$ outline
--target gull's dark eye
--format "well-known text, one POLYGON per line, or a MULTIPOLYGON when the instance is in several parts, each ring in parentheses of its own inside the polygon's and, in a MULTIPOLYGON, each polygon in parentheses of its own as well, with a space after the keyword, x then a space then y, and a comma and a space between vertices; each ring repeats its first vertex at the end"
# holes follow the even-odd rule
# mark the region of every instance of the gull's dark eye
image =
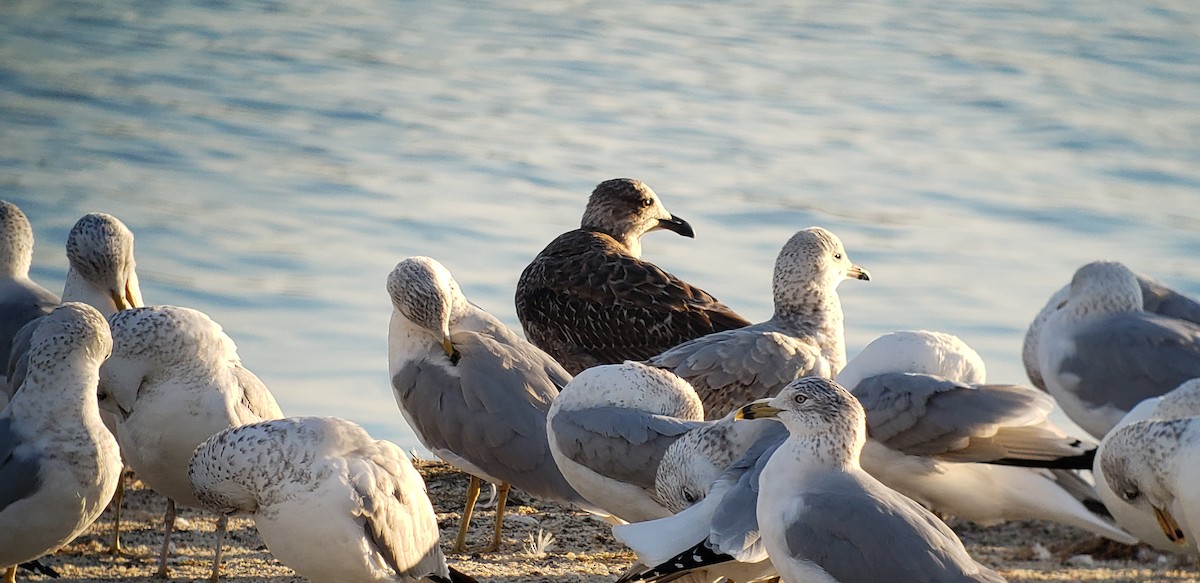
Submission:
POLYGON ((833 256, 835 259, 840 260, 842 259, 843 255, 842 253, 835 253, 833 256))
POLYGON ((1121 493, 1122 498, 1128 502, 1131 502, 1137 499, 1141 495, 1140 491, 1134 489, 1132 490, 1123 490, 1121 493))
POLYGON ((802 404, 806 402, 808 398, 805 394, 801 393, 797 393, 793 398, 794 402, 798 404, 802 404))
POLYGON ((655 201, 651 198, 643 198, 641 201, 641 205, 644 207, 649 207, 653 205, 655 201))
POLYGON ((682 495, 685 501, 689 504, 694 504, 697 500, 696 496, 689 490, 685 489, 682 491, 682 495))

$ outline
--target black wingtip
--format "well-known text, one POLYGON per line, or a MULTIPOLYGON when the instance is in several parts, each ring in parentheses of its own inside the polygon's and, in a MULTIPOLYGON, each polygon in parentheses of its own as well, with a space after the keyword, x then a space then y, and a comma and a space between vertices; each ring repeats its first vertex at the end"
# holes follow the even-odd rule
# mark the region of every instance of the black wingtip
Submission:
POLYGON ((479 583, 476 579, 458 570, 453 567, 449 567, 449 579, 444 579, 438 578, 439 583, 479 583))
POLYGON ((707 542, 701 542, 689 549, 654 567, 639 573, 627 573, 615 583, 629 583, 639 581, 667 581, 674 580, 676 575, 705 566, 734 561, 733 557, 727 554, 718 552, 708 546, 707 542))
POLYGON ((1092 470, 1097 449, 1093 448, 1079 455, 1046 460, 1036 460, 1016 458, 1004 458, 987 462, 993 464, 1035 468, 1069 470, 1092 470))
POLYGON ((19 565, 22 569, 56 579, 60 578, 60 574, 55 570, 49 566, 42 563, 38 560, 33 560, 19 565))

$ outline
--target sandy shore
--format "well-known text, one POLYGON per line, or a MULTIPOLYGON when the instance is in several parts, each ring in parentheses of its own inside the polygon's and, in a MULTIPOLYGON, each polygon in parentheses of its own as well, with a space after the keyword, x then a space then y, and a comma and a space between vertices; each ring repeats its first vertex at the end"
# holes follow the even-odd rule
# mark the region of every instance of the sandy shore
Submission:
MULTIPOLYGON (((633 560, 633 555, 613 540, 607 525, 587 514, 557 504, 536 501, 516 492, 517 502, 506 517, 505 541, 500 553, 447 555, 450 564, 482 581, 513 583, 555 582, 574 583, 608 583, 615 580, 633 560), (528 542, 539 530, 555 538, 544 554, 539 555, 528 542)), ((1089 533, 1047 522, 1016 522, 994 527, 982 527, 959 521, 950 521, 973 555, 1012 581, 1083 581, 1109 583, 1139 581, 1200 583, 1200 576, 1194 563, 1159 554, 1148 549, 1121 550, 1122 558, 1100 559, 1078 553, 1098 540, 1089 533)), ((135 483, 125 500, 122 538, 127 554, 114 559, 105 553, 113 520, 109 511, 84 535, 43 562, 57 570, 63 583, 86 583, 104 581, 154 581, 165 499, 135 483)), ((261 542, 251 520, 239 517, 231 521, 222 580, 249 583, 284 583, 305 581, 272 557, 261 542)), ((215 516, 195 510, 183 508, 171 560, 174 581, 206 581, 211 565, 215 516)), ((438 462, 418 462, 439 516, 444 548, 449 547, 457 528, 467 477, 438 462)), ((489 540, 495 513, 489 509, 477 510, 468 541, 469 548, 482 548, 489 540)), ((18 581, 50 580, 42 575, 18 573, 18 581)))

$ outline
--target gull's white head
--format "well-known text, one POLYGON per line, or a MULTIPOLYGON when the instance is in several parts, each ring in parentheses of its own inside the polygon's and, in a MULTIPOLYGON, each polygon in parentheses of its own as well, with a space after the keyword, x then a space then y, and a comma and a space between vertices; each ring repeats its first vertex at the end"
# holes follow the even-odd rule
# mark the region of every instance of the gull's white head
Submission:
POLYGON ((869 272, 851 262, 840 238, 824 228, 814 226, 799 231, 790 238, 777 256, 774 270, 773 287, 777 312, 782 306, 803 305, 805 299, 815 292, 831 293, 841 281, 848 279, 870 280, 869 272))
POLYGON ((1180 545, 1188 544, 1186 538, 1189 534, 1182 529, 1172 512, 1176 496, 1178 465, 1175 461, 1181 443, 1197 440, 1193 426, 1194 418, 1162 420, 1146 419, 1120 427, 1105 437, 1100 463, 1103 476, 1111 490, 1127 503, 1155 516, 1161 529, 1169 540, 1180 545))
POLYGON ((638 362, 628 361, 618 364, 600 365, 584 370, 567 384, 558 398, 570 401, 572 407, 619 407, 691 420, 702 420, 704 416, 702 403, 692 386, 685 380, 671 372, 638 362))
POLYGON ((124 310, 108 317, 114 343, 112 357, 102 366, 99 391, 101 407, 126 418, 144 388, 178 377, 197 379, 209 376, 239 361, 236 346, 217 323, 202 312, 188 308, 172 306, 154 306, 124 310))
POLYGON ((1106 315, 1143 310, 1143 294, 1136 274, 1119 262, 1097 261, 1081 266, 1075 273, 1069 287, 1069 293, 1066 308, 1078 317, 1093 315, 1106 315))
MULTIPOLYGON (((67 366, 80 366, 94 369, 110 355, 113 347, 113 341, 107 324, 97 310, 89 305, 77 302, 68 302, 60 306, 43 318, 33 332, 29 353, 29 378, 67 366)), ((27 381, 22 388, 41 384, 27 381)), ((62 387, 51 387, 53 391, 62 387)))
POLYGON ((940 332, 919 330, 915 331, 898 331, 882 335, 865 346, 835 377, 839 383, 852 390, 865 379, 885 373, 908 373, 938 375, 949 380, 971 384, 981 384, 986 382, 986 368, 981 356, 957 336, 940 332))
POLYGON ((104 213, 91 213, 78 220, 69 234, 66 246, 69 268, 63 299, 84 301, 98 308, 106 315, 121 310, 143 305, 136 270, 133 233, 117 218, 104 213))
POLYGON ((27 277, 31 265, 34 240, 34 235, 31 224, 26 216, 17 205, 7 201, 0 200, 0 275, 11 277, 27 277))
POLYGON ((836 459, 848 458, 856 460, 866 440, 865 412, 856 398, 839 384, 829 379, 809 376, 793 381, 772 398, 758 400, 741 408, 735 416, 740 419, 772 418, 782 422, 791 435, 829 444, 830 454, 836 459))
POLYGON ((448 356, 454 357, 455 352, 451 345, 450 337, 455 325, 461 317, 470 311, 470 305, 449 270, 439 262, 429 257, 416 256, 400 261, 389 274, 386 286, 394 308, 402 316, 431 335, 435 341, 442 345, 448 356))

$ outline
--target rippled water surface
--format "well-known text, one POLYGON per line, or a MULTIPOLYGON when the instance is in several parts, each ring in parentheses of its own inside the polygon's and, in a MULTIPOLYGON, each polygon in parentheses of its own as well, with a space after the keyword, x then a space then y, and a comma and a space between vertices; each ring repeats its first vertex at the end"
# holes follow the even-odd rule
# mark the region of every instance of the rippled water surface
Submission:
POLYGON ((386 366, 387 272, 406 255, 431 255, 450 267, 471 299, 515 326, 512 292, 521 269, 557 233, 576 226, 588 192, 601 179, 629 175, 649 182, 672 212, 693 222, 696 240, 655 232, 644 240, 644 256, 706 289, 754 321, 770 316, 770 269, 779 246, 797 229, 818 223, 835 231, 874 280, 842 284, 850 356, 878 334, 912 327, 958 333, 985 356, 994 382, 1024 382, 1019 353, 1023 328, 1079 264, 1098 258, 1118 260, 1200 297, 1200 5, 1187 0, 1155 2, 737 2, 705 4, 547 1, 525 10, 489 2, 205 2, 0 0, 0 193, 26 210, 38 236, 33 277, 51 289, 62 289, 65 234, 82 213, 102 210, 119 216, 136 234, 139 273, 147 302, 197 307, 214 317, 238 343, 243 361, 269 384, 286 413, 344 415, 407 447, 417 445, 391 398, 386 366))

